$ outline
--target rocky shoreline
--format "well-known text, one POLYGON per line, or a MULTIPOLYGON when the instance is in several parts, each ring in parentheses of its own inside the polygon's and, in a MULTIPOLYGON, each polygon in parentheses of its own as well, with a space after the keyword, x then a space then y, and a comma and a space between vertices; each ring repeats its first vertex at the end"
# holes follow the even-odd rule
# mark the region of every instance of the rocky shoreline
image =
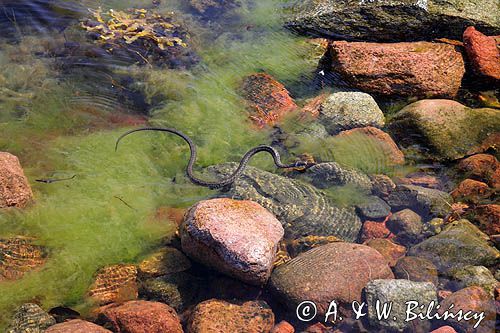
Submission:
MULTIPOLYGON (((298 142, 309 141, 334 152, 332 156, 309 150, 298 159, 315 161, 314 167, 277 174, 251 166, 230 186, 182 211, 166 208, 169 221, 175 216, 178 224, 177 235, 137 264, 120 263, 97 270, 85 298, 93 305, 91 313, 82 315, 67 307, 43 309, 34 300, 19 307, 13 317, 7 333, 41 332, 222 333, 435 332, 495 332, 500 326, 500 103, 476 100, 485 107, 473 107, 459 97, 466 79, 471 77, 499 95, 500 80, 500 20, 495 0, 486 0, 476 7, 473 1, 455 0, 442 4, 438 1, 352 1, 310 0, 291 8, 286 27, 309 37, 329 37, 321 43, 325 53, 318 65, 318 75, 339 77, 347 87, 314 96, 308 101, 296 101, 286 87, 266 72, 246 75, 238 90, 255 130, 273 129, 282 135, 273 137, 277 147, 287 153, 297 150, 298 142), (481 322, 444 318, 443 309, 416 321, 404 321, 408 300, 424 305, 440 304, 442 308, 482 313, 481 322), (305 302, 313 302, 317 313, 311 320, 300 320, 298 309, 305 302), (378 301, 392 302, 394 318, 377 318, 378 301), (390 114, 383 106, 383 99, 403 99, 405 105, 390 114), (367 168, 352 156, 357 149, 365 153, 361 159, 375 158, 377 170, 367 168), (357 200, 342 202, 330 193, 348 188, 357 200), (289 117, 296 117, 304 125, 298 130, 290 130, 284 125, 289 117), (324 322, 335 300, 341 320, 324 322), (352 304, 364 304, 364 317, 356 321, 352 304), (394 172, 413 164, 416 172, 394 172), (419 167, 431 163, 440 164, 436 168, 419 167)), ((44 268, 52 250, 38 244, 35 238, 15 236, 0 238, 0 284, 22 279, 24 275, 44 268)), ((0 151, 0 210, 28 209, 37 203, 17 156, 0 151)), ((214 16, 220 6, 233 9, 237 4, 231 1, 189 1, 199 14, 214 16)), ((202 174, 210 179, 222 179, 238 167, 233 162, 206 167, 202 174)))

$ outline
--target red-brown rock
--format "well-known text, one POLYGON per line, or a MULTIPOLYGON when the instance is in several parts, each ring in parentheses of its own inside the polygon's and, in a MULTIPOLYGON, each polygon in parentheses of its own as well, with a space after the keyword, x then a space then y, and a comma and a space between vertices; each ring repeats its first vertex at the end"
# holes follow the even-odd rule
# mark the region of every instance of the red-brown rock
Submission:
POLYGON ((443 326, 435 330, 431 331, 431 333, 456 333, 456 330, 454 329, 450 326, 443 326))
POLYGON ((494 156, 486 154, 478 154, 467 158, 461 161, 458 166, 459 170, 467 173, 468 177, 489 183, 490 186, 495 189, 500 189, 500 163, 494 156))
POLYGON ((248 75, 244 80, 242 86, 242 95, 247 101, 249 109, 251 113, 251 119, 260 127, 267 125, 273 125, 280 121, 285 115, 298 108, 285 87, 271 76, 264 73, 248 75))
POLYGON ((114 304, 103 307, 99 310, 98 319, 98 323, 105 325, 110 325, 114 333, 183 333, 182 327, 179 319, 174 309, 164 303, 144 301, 130 301, 122 304, 114 304))
POLYGON ((0 208, 14 207, 23 208, 33 199, 33 194, 31 188, 17 157, 11 154, 4 152, 0 152, 0 208))
POLYGON ((427 188, 442 190, 443 185, 440 179, 435 176, 423 173, 414 173, 402 178, 396 178, 396 184, 401 185, 410 185, 419 186, 427 188))
POLYGON ((115 302, 121 302, 138 298, 137 273, 137 268, 133 265, 121 265, 114 265, 102 268, 96 275, 94 282, 89 291, 89 297, 99 305, 103 305, 115 302))
POLYGON ((361 242, 365 242, 371 239, 383 238, 392 239, 395 235, 388 229, 386 225, 386 221, 382 222, 366 221, 363 225, 360 238, 361 242))
POLYGON ((264 284, 270 276, 277 249, 278 244, 284 234, 283 227, 274 215, 257 203, 252 201, 244 201, 222 198, 202 201, 193 206, 188 212, 180 229, 182 248, 187 255, 195 260, 226 274, 248 283, 257 285, 264 284))
POLYGON ((421 42, 407 43, 370 43, 337 41, 332 43, 332 70, 339 73, 343 79, 362 91, 383 95, 397 95, 427 97, 452 97, 456 95, 461 85, 462 78, 465 72, 464 63, 461 53, 452 45, 440 43, 421 42))
POLYGON ((436 266, 429 260, 424 258, 411 256, 406 256, 397 261, 396 265, 393 269, 395 275, 397 279, 405 279, 417 282, 430 282, 437 286, 438 284, 438 272, 436 266))
POLYGON ((465 49, 474 69, 476 73, 493 79, 500 80, 500 51, 498 47, 495 38, 484 35, 473 27, 468 27, 465 31, 463 36, 465 49))
POLYGON ((14 280, 21 279, 26 273, 37 269, 45 263, 46 259, 46 250, 41 246, 34 244, 34 239, 19 236, 7 239, 0 239, 0 282, 4 280, 14 280))
POLYGON ((393 140, 390 135, 379 129, 374 127, 364 127, 362 128, 357 128, 350 130, 343 131, 336 136, 340 138, 353 138, 353 140, 359 140, 359 137, 365 137, 376 145, 383 153, 386 158, 390 164, 397 165, 401 165, 405 163, 404 155, 393 140))
POLYGON ((484 232, 489 235, 500 235, 500 205, 496 204, 490 204, 488 205, 483 205, 475 207, 468 217, 484 232))
POLYGON ((455 313, 460 310, 464 312, 471 311, 478 313, 484 312, 485 317, 479 326, 475 329, 472 327, 476 324, 477 320, 465 321, 459 321, 455 319, 448 319, 448 324, 460 331, 473 333, 491 333, 495 332, 496 309, 494 301, 490 295, 482 287, 473 286, 458 291, 448 296, 441 302, 441 306, 437 313, 442 314, 453 304, 454 306, 451 311, 455 313))
POLYGON ((390 267, 394 267, 399 259, 403 258, 406 253, 406 247, 394 243, 388 239, 378 239, 373 239, 366 242, 366 246, 367 245, 373 248, 382 254, 386 259, 390 267))
POLYGON ((111 331, 90 322, 78 319, 74 319, 69 321, 57 324, 50 327, 44 333, 111 333, 111 331))
POLYGON ((489 198, 492 194, 492 189, 490 189, 488 185, 482 182, 470 179, 466 179, 459 184, 455 190, 451 192, 451 195, 455 201, 465 202, 472 203, 478 203, 485 199, 489 198))
POLYGON ((295 331, 294 327, 289 323, 285 321, 281 321, 281 322, 274 326, 270 333, 294 333, 295 331))
POLYGON ((241 304, 241 305, 229 303, 224 301, 212 299, 198 304, 192 311, 187 328, 187 333, 233 333, 237 332, 254 333, 259 333, 270 332, 273 327, 275 322, 273 312, 265 302, 261 301, 252 301, 241 304))

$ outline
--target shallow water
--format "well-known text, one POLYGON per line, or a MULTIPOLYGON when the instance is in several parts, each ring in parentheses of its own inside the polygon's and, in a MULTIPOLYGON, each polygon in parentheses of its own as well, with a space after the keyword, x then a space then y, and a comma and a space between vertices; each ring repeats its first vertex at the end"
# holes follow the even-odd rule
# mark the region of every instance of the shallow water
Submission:
MULTIPOLYGON (((0 39, 0 150, 18 155, 35 193, 36 203, 27 210, 0 213, 0 237, 23 235, 34 237, 49 250, 49 258, 42 270, 28 274, 20 281, 0 283, 0 329, 5 325, 13 309, 23 303, 35 300, 47 309, 56 306, 68 306, 83 312, 88 308, 85 293, 97 269, 110 264, 138 262, 175 232, 174 223, 155 218, 155 212, 162 207, 185 208, 202 199, 210 197, 214 192, 193 185, 183 176, 189 153, 184 142, 173 136, 158 134, 138 134, 124 140, 118 152, 114 152, 115 139, 126 130, 146 123, 177 128, 191 136, 199 147, 197 169, 226 161, 238 161, 247 150, 259 144, 270 144, 273 140, 273 129, 257 130, 250 120, 238 92, 239 83, 246 75, 257 72, 269 73, 286 86, 299 104, 332 88, 316 84, 318 58, 315 45, 283 29, 281 8, 287 1, 274 0, 242 1, 241 6, 220 17, 207 20, 193 14, 184 1, 164 0, 157 6, 151 1, 46 1, 0 1, 4 9, 0 22, 4 35, 0 39), (77 22, 99 8, 106 9, 148 8, 160 13, 174 11, 177 18, 187 26, 191 37, 190 43, 200 62, 185 69, 173 69, 148 65, 135 65, 125 56, 96 55, 94 47, 77 22), (76 175, 72 180, 50 184, 37 183, 34 179, 70 177, 76 175)), ((332 139, 332 142, 302 142, 291 144, 283 159, 291 160, 300 153, 314 151, 324 160, 330 160, 371 173, 403 175, 414 169, 412 165, 396 169, 390 165, 383 154, 366 142, 332 139)), ((340 204, 346 205, 364 200, 364 195, 346 187, 329 194, 340 204)), ((258 156, 250 164, 275 172, 272 161, 268 156, 258 156)), ((292 118, 283 126, 284 130, 298 130, 303 124, 292 118)))

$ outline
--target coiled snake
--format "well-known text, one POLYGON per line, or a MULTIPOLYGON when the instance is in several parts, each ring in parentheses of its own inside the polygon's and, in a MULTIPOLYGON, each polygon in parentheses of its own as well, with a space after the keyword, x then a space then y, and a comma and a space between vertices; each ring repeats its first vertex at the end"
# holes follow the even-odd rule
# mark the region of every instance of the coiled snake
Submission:
POLYGON ((286 165, 281 162, 280 155, 276 149, 267 145, 261 145, 249 150, 242 158, 237 169, 228 177, 217 182, 212 182, 203 180, 195 176, 193 172, 193 168, 196 161, 197 153, 196 146, 190 137, 178 130, 172 128, 150 127, 145 127, 128 131, 119 137, 116 142, 115 151, 116 151, 121 140, 125 137, 133 133, 143 131, 158 131, 172 133, 182 138, 189 145, 190 151, 190 156, 186 171, 187 176, 194 184, 212 189, 217 189, 225 187, 234 183, 237 178, 239 178, 244 171, 250 160, 253 156, 261 152, 267 152, 272 156, 275 164, 278 168, 286 169, 291 168, 302 168, 307 169, 315 164, 301 161, 295 163, 286 165))

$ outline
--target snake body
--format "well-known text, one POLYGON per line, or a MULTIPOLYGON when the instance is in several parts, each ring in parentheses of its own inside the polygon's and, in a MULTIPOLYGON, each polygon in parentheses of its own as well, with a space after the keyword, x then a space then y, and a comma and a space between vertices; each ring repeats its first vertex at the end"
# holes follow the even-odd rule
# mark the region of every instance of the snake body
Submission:
POLYGON ((285 169, 290 168, 309 168, 314 164, 301 161, 291 164, 283 164, 278 151, 274 147, 266 145, 261 145, 251 149, 244 155, 240 161, 238 168, 230 175, 228 177, 217 182, 206 181, 199 178, 194 175, 193 170, 196 161, 197 153, 196 146, 190 137, 177 129, 157 127, 146 127, 128 131, 119 137, 116 142, 115 150, 117 150, 121 140, 132 133, 143 131, 154 131, 167 132, 176 135, 184 140, 189 145, 190 151, 190 156, 188 164, 186 168, 186 173, 188 177, 194 184, 212 189, 219 189, 233 184, 241 175, 244 171, 250 160, 253 156, 261 152, 268 152, 273 158, 275 165, 279 168, 285 169))

